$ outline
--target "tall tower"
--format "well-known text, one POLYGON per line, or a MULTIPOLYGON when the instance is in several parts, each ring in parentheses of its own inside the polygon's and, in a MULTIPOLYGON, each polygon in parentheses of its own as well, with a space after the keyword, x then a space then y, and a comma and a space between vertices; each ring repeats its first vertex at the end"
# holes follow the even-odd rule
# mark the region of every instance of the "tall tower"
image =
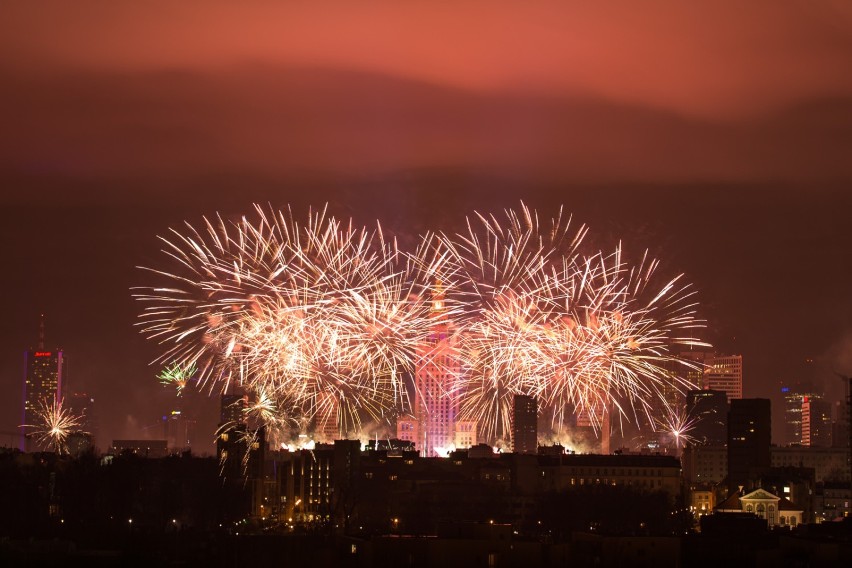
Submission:
MULTIPOLYGON (((62 387, 65 365, 63 350, 49 350, 45 348, 44 339, 44 315, 41 319, 38 345, 36 349, 27 350, 24 355, 24 375, 22 417, 21 425, 36 425, 40 420, 36 413, 41 403, 51 404, 62 399, 62 387)), ((23 429, 18 448, 24 451, 33 451, 36 447, 24 434, 23 429)))
POLYGON ((219 422, 220 426, 227 424, 231 424, 235 425, 245 423, 245 415, 243 411, 247 403, 247 395, 243 393, 235 393, 227 394, 223 393, 220 397, 220 418, 219 422))
POLYGON ((416 353, 414 417, 417 424, 417 444, 424 456, 431 457, 441 454, 437 449, 445 449, 454 444, 456 423, 458 412, 458 398, 454 392, 454 387, 461 372, 461 366, 457 344, 452 324, 447 316, 447 310, 442 286, 439 282, 433 291, 431 312, 433 320, 429 334, 425 341, 417 347, 416 353))
POLYGON ((717 356, 707 361, 708 367, 704 373, 705 389, 721 391, 725 392, 729 402, 735 399, 739 399, 743 398, 743 366, 741 354, 734 356, 717 356))
POLYGON ((822 394, 818 392, 814 386, 806 382, 800 382, 789 386, 782 386, 781 391, 783 399, 784 416, 783 431, 783 440, 785 444, 794 445, 799 445, 803 443, 802 431, 803 423, 803 404, 805 400, 814 400, 822 398, 822 394))
POLYGON ((802 401, 801 420, 801 442, 803 446, 816 447, 832 447, 832 406, 830 402, 820 398, 805 396, 802 401))
POLYGON ((536 454, 538 449, 537 438, 537 402, 534 397, 525 395, 515 394, 513 400, 512 427, 512 444, 514 453, 536 454))

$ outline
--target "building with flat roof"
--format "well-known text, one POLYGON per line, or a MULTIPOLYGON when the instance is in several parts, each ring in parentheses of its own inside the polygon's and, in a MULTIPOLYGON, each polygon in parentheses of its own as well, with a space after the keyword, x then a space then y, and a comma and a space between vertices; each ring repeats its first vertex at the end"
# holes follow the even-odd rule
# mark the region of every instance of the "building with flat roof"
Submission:
POLYGON ((695 440, 695 444, 712 445, 726 444, 728 405, 727 396, 724 391, 708 390, 689 390, 686 396, 686 409, 689 419, 694 421, 694 426, 689 434, 695 440))
POLYGON ((747 485, 753 470, 761 468, 769 468, 771 464, 771 408, 769 399, 732 399, 728 416, 728 486, 734 488, 740 485, 747 485))
POLYGON ((812 447, 832 447, 832 406, 830 402, 821 398, 805 397, 803 398, 802 407, 802 421, 801 425, 802 439, 802 445, 812 447))
POLYGON ((724 355, 722 356, 716 356, 706 361, 707 366, 704 375, 704 388, 711 390, 722 391, 726 393, 729 402, 734 399, 741 399, 743 396, 743 359, 741 355, 724 355))
MULTIPOLYGON (((44 320, 42 315, 38 343, 36 348, 27 350, 24 354, 24 361, 23 394, 21 424, 31 427, 39 425, 42 420, 39 415, 40 407, 60 402, 63 395, 62 391, 66 365, 65 353, 60 349, 46 349, 44 341, 44 320)), ((23 429, 18 448, 22 451, 32 451, 37 450, 35 440, 27 436, 23 429)))
POLYGON ((538 417, 537 402, 535 398, 530 396, 515 394, 513 400, 512 425, 512 448, 514 453, 528 453, 533 454, 537 453, 538 446, 537 439, 537 425, 538 417))

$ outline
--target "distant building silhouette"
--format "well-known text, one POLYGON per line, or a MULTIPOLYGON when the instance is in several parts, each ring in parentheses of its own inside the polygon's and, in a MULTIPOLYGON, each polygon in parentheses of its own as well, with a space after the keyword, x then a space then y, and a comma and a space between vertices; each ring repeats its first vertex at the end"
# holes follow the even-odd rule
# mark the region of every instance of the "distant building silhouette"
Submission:
MULTIPOLYGON (((22 417, 22 425, 33 426, 40 425, 41 419, 37 413, 41 404, 52 404, 61 400, 66 363, 64 352, 60 349, 46 349, 44 341, 44 319, 42 315, 37 348, 26 351, 24 357, 24 375, 22 417)), ((32 451, 36 449, 34 441, 26 435, 23 427, 19 445, 20 451, 32 451)))
POLYGON ((220 400, 220 425, 231 423, 245 423, 245 416, 243 411, 246 406, 246 402, 247 398, 245 394, 235 393, 237 394, 222 394, 220 400))
POLYGON ((803 398, 802 407, 802 422, 801 426, 802 436, 802 445, 812 447, 831 447, 832 443, 832 406, 830 402, 820 398, 813 398, 807 396, 803 398))
POLYGON ((110 453, 114 455, 120 455, 124 453, 131 453, 141 457, 152 458, 160 458, 165 457, 169 454, 166 440, 114 440, 110 449, 110 453))
POLYGON ((771 408, 769 399, 735 399, 731 401, 728 417, 728 486, 735 489, 738 485, 747 485, 754 470, 771 467, 771 408))
POLYGON ((92 444, 96 442, 99 428, 99 424, 95 406, 95 399, 87 392, 66 392, 64 396, 64 403, 66 408, 76 416, 81 417, 81 423, 80 430, 89 436, 89 443, 92 444))
POLYGON ((704 375, 704 389, 721 391, 725 392, 729 401, 743 398, 743 359, 741 355, 724 355, 713 357, 705 361, 707 366, 704 375))
POLYGON ((195 420, 186 415, 183 409, 178 410, 172 410, 162 416, 163 437, 167 440, 169 449, 176 451, 182 451, 190 449, 192 445, 192 439, 194 435, 195 420))
POLYGON ((689 390, 686 397, 686 410, 690 419, 694 421, 694 427, 690 433, 691 437, 695 439, 697 444, 710 445, 725 444, 727 437, 728 403, 727 396, 723 391, 709 390, 689 390))
POLYGON ((782 440, 785 445, 798 445, 802 443, 802 406, 805 398, 812 399, 818 399, 823 397, 810 383, 804 382, 800 382, 793 384, 786 384, 781 387, 782 402, 784 411, 784 420, 782 432, 782 440))
POLYGON ((513 400, 512 425, 512 447, 514 453, 528 453, 533 454, 537 453, 538 446, 537 439, 537 402, 535 398, 530 396, 515 394, 513 400))

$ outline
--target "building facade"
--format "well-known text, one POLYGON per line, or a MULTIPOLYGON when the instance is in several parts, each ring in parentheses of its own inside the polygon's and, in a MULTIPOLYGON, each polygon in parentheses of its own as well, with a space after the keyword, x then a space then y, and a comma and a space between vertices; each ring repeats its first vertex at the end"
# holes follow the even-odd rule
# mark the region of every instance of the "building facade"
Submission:
MULTIPOLYGON (((423 455, 429 457, 445 455, 455 446, 459 408, 458 397, 454 391, 462 370, 458 349, 456 331, 448 317, 443 292, 438 286, 433 295, 431 315, 433 319, 429 335, 417 348, 416 353, 414 408, 414 419, 417 428, 407 433, 416 433, 417 437, 415 443, 423 455)), ((398 432, 398 437, 403 440, 405 432, 398 432)), ((471 440, 473 446, 477 440, 471 440)))
POLYGON ((832 447, 832 406, 830 402, 820 398, 806 397, 803 398, 802 407, 802 421, 801 425, 802 445, 810 447, 832 447))
POLYGON ((744 494, 735 493, 724 502, 719 504, 717 508, 718 512, 741 512, 753 514, 766 521, 768 526, 773 528, 789 526, 794 527, 803 522, 804 511, 785 498, 773 494, 763 489, 758 489, 744 494))
POLYGON ((514 453, 536 453, 538 448, 537 435, 537 421, 538 417, 537 402, 535 398, 530 396, 515 394, 513 400, 512 425, 512 447, 514 453))
POLYGON ((245 415, 244 410, 247 405, 247 395, 239 393, 234 393, 230 394, 222 394, 220 398, 220 418, 219 425, 232 424, 238 424, 245 423, 245 415))
POLYGON ((849 470, 847 466, 847 458, 848 454, 846 448, 833 448, 794 446, 786 446, 782 447, 772 447, 771 452, 771 467, 796 467, 813 468, 815 482, 832 481, 849 481, 849 470))
POLYGON ((728 467, 727 458, 728 454, 726 445, 691 445, 683 449, 681 460, 684 476, 687 482, 691 484, 717 484, 723 481, 727 475, 728 467))
POLYGON ((743 363, 741 354, 732 356, 724 355, 722 356, 716 356, 706 361, 707 365, 704 375, 704 388, 711 390, 722 391, 726 393, 729 402, 735 399, 741 399, 743 396, 743 363))
POLYGON ((689 390, 686 395, 686 410, 690 419, 694 421, 694 427, 690 433, 696 444, 709 445, 717 445, 726 443, 728 405, 727 396, 724 391, 708 390, 689 390))
MULTIPOLYGON (((62 350, 48 350, 44 348, 44 344, 40 341, 38 349, 25 351, 24 362, 25 371, 24 376, 22 419, 21 425, 36 426, 40 424, 39 409, 42 405, 49 405, 62 400, 62 390, 66 361, 62 350)), ((37 449, 34 440, 22 434, 19 447, 23 451, 33 451, 37 449)))
POLYGON ((728 419, 728 483, 731 488, 747 484, 753 470, 771 467, 771 408, 769 399, 732 399, 728 419))

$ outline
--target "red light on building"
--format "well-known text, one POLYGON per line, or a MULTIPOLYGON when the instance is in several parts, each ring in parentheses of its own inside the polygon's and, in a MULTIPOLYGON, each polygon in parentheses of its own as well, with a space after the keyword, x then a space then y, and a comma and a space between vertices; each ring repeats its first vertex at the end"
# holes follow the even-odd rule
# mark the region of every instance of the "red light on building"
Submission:
POLYGON ((38 351, 34 353, 35 358, 36 357, 50 357, 52 353, 50 352, 40 352, 38 351))

